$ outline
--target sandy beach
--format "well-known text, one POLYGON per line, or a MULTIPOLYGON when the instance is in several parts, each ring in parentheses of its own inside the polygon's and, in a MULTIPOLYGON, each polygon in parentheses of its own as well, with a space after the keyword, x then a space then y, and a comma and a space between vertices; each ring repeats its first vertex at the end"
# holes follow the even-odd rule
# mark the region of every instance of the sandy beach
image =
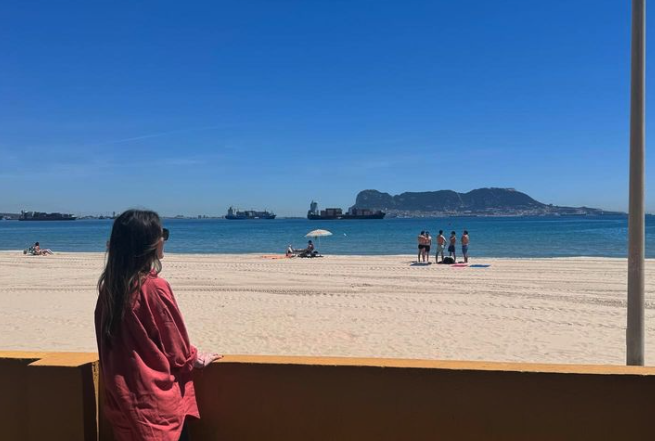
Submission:
MULTIPOLYGON (((330 256, 318 259, 272 259, 257 255, 194 255, 166 254, 162 275, 170 282, 186 320, 192 342, 200 348, 228 354, 270 354, 578 363, 624 364, 625 354, 626 290, 627 264, 623 259, 595 258, 525 259, 485 259, 472 262, 492 265, 487 268, 457 268, 439 265, 420 266, 413 263, 412 256, 330 256)), ((0 348, 15 350, 95 351, 93 312, 97 295, 95 285, 104 263, 103 253, 59 253, 49 257, 29 256, 7 251, 0 253, 0 348)), ((653 278, 646 278, 646 361, 650 365, 655 355, 655 303, 653 278)), ((655 260, 647 261, 647 276, 655 267, 655 260)))

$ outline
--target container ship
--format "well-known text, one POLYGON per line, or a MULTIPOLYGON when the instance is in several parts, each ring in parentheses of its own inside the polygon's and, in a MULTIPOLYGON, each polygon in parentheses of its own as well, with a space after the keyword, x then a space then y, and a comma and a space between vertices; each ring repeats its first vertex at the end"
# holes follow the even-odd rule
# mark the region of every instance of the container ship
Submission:
POLYGON ((229 220, 250 220, 254 219, 258 220, 262 219, 267 220, 276 219, 276 214, 266 211, 252 211, 254 210, 240 211, 236 210, 232 207, 230 207, 225 218, 229 220))
POLYGON ((28 212, 22 211, 18 219, 20 221, 72 221, 77 219, 75 215, 69 214, 55 213, 33 212, 28 212))
POLYGON ((312 220, 356 220, 383 219, 387 213, 380 211, 374 211, 367 209, 351 208, 344 214, 341 208, 327 208, 324 210, 318 210, 318 204, 312 200, 307 216, 307 219, 312 220))

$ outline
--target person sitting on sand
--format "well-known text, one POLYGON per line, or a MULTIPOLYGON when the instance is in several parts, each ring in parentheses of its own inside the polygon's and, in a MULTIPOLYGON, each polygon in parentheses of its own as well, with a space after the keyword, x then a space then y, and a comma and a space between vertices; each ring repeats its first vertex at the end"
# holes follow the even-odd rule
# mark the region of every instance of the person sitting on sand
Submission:
POLYGON ((294 249, 293 249, 291 244, 289 244, 287 248, 286 253, 285 252, 286 257, 293 257, 294 255, 294 249))
POLYGON ((462 247, 462 251, 464 258, 464 262, 468 264, 468 248, 470 240, 469 238, 468 231, 466 230, 465 229, 461 238, 462 247))
POLYGON ((439 234, 437 238, 437 245, 435 259, 436 263, 438 263, 439 254, 440 256, 441 254, 441 259, 443 263, 445 245, 446 243, 446 239, 443 235, 443 230, 439 230, 439 234))
POLYGON ((423 253, 425 245, 425 231, 421 231, 418 237, 417 236, 418 246, 418 250, 417 263, 421 263, 421 260, 423 253))
POLYGON ((54 253, 49 249, 41 249, 40 247, 40 243, 36 241, 33 247, 33 254, 36 255, 51 255, 54 253))
POLYGON ((449 256, 453 257, 453 258, 455 262, 457 261, 456 256, 456 244, 457 240, 456 233, 455 231, 451 231, 451 235, 449 241, 449 246, 448 248, 449 256))
POLYGON ((299 252, 298 256, 301 257, 307 257, 312 256, 315 252, 315 248, 313 243, 311 239, 310 241, 309 239, 307 247, 299 252))

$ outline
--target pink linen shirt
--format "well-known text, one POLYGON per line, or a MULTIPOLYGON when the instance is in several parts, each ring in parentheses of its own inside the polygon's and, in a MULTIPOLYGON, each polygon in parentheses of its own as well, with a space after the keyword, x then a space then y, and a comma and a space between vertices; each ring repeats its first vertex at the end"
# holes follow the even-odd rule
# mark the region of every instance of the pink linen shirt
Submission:
POLYGON ((169 284, 152 271, 145 279, 140 290, 135 293, 130 306, 126 310, 118 332, 112 338, 110 347, 101 340, 101 325, 105 312, 100 301, 96 305, 95 322, 101 372, 105 394, 104 412, 113 429, 116 441, 177 441, 181 433, 185 416, 199 418, 199 414, 191 374, 198 350, 190 344, 184 322, 169 284))

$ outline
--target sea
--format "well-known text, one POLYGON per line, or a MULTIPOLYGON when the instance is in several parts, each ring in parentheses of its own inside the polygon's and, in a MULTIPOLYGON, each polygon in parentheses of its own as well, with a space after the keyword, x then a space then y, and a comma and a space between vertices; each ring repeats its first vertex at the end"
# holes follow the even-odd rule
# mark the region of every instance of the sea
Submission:
MULTIPOLYGON (((164 226, 170 229, 170 238, 165 251, 175 253, 238 254, 246 253, 283 254, 288 244, 298 249, 306 246, 309 231, 320 229, 329 230, 333 235, 315 240, 317 249, 323 254, 366 255, 416 254, 417 248, 417 235, 426 229, 435 238, 441 229, 447 237, 451 231, 456 231, 458 238, 457 250, 460 255, 459 238, 464 230, 468 230, 470 238, 469 253, 471 257, 506 257, 527 258, 589 256, 606 257, 627 257, 627 217, 600 217, 464 217, 364 220, 312 221, 301 219, 249 220, 232 221, 221 219, 164 219, 164 226)), ((111 231, 113 220, 79 220, 36 222, 0 221, 0 250, 22 250, 39 240, 41 247, 63 252, 103 252, 111 231)), ((655 216, 646 216, 646 257, 655 258, 655 216)))

